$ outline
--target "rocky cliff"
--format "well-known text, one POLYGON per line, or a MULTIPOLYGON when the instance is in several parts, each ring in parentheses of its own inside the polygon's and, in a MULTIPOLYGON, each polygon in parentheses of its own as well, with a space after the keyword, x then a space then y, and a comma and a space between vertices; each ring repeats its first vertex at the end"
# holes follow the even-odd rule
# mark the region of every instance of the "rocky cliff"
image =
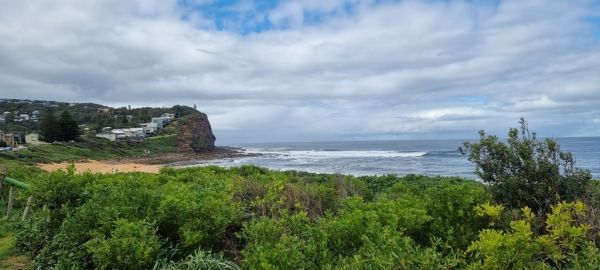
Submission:
POLYGON ((205 152, 215 150, 215 141, 216 139, 212 131, 211 126, 206 114, 195 111, 194 112, 181 118, 179 124, 180 132, 177 139, 177 145, 180 152, 205 152))

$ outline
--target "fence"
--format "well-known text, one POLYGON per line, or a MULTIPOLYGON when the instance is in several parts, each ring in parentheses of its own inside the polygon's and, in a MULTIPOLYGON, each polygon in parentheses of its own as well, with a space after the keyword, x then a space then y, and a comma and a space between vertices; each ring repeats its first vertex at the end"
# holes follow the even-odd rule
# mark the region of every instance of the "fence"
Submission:
MULTIPOLYGON (((16 196, 17 189, 28 189, 29 185, 23 182, 6 176, 7 172, 6 166, 2 165, 0 168, 0 201, 3 201, 4 192, 5 188, 9 188, 8 192, 6 216, 5 218, 8 218, 13 209, 15 196, 16 196)), ((29 196, 27 200, 26 206, 23 213, 22 218, 23 222, 27 218, 31 210, 33 203, 33 196, 29 196)))

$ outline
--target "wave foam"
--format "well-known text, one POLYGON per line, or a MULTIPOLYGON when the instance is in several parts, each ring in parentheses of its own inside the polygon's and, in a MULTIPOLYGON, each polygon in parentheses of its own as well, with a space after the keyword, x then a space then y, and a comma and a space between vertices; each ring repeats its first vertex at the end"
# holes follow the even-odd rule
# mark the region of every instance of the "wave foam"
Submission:
POLYGON ((406 158, 415 157, 420 157, 425 156, 428 152, 408 152, 386 151, 367 150, 365 151, 350 150, 338 151, 308 150, 298 150, 280 151, 256 149, 246 149, 245 152, 251 154, 259 154, 285 157, 292 158, 312 158, 316 159, 335 158, 393 158, 402 157, 406 158))

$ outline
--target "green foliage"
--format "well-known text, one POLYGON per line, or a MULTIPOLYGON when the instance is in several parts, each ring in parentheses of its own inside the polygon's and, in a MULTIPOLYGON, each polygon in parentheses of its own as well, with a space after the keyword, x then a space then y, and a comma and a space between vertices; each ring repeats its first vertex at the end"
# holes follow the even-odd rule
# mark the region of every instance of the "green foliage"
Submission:
POLYGON ((0 147, 6 147, 9 145, 4 141, 0 140, 0 147))
POLYGON ((40 140, 51 143, 57 141, 61 142, 78 140, 81 132, 77 123, 72 117, 68 110, 64 110, 60 115, 57 121, 55 114, 53 110, 49 108, 44 113, 41 117, 40 122, 40 140))
POLYGON ((510 269, 527 268, 594 269, 598 264, 597 246, 593 242, 593 229, 589 224, 591 211, 579 203, 557 204, 550 215, 536 216, 528 207, 517 213, 512 208, 494 204, 483 183, 451 177, 406 176, 356 177, 336 175, 272 171, 251 165, 228 169, 210 166, 183 169, 163 168, 160 173, 76 174, 73 169, 51 173, 39 173, 32 177, 30 193, 37 199, 31 218, 17 225, 15 236, 17 249, 31 255, 35 269, 365 269, 510 269), (365 183, 366 178, 384 184, 384 189, 365 183))
POLYGON ((64 110, 61 114, 57 124, 59 129, 58 134, 56 141, 71 141, 78 140, 81 132, 77 123, 72 117, 68 110, 64 110))
POLYGON ((184 260, 180 262, 166 262, 158 261, 153 268, 153 270, 237 270, 241 268, 233 262, 229 261, 221 254, 214 254, 210 251, 198 250, 195 253, 191 254, 184 260))
POLYGON ((42 141, 51 143, 58 140, 60 131, 58 127, 58 123, 56 119, 54 111, 49 107, 41 116, 39 123, 40 134, 40 140, 42 141))
POLYGON ((99 236, 89 241, 85 244, 86 249, 92 254, 93 262, 97 269, 146 269, 150 267, 160 251, 160 242, 151 225, 140 222, 131 222, 121 219, 115 222, 114 229, 110 237, 99 236))
POLYGON ((575 161, 571 153, 561 151, 559 145, 552 139, 539 140, 534 132, 530 132, 526 122, 522 117, 520 123, 520 129, 510 129, 507 143, 502 142, 498 137, 486 135, 484 131, 480 131, 480 139, 478 143, 465 142, 464 147, 460 149, 463 154, 468 154, 469 160, 476 165, 476 173, 484 182, 488 183, 496 201, 512 208, 530 207, 535 211, 548 212, 551 206, 556 204, 560 201, 571 201, 585 197, 587 185, 591 179, 590 171, 575 168, 575 161))
POLYGON ((475 260, 469 265, 469 269, 537 269, 564 268, 571 263, 580 264, 594 264, 598 257, 590 256, 589 250, 593 244, 587 240, 586 236, 589 226, 581 221, 586 212, 586 206, 580 202, 573 203, 560 203, 553 207, 545 222, 543 234, 537 234, 533 228, 534 216, 529 208, 523 208, 523 218, 510 222, 510 228, 506 231, 491 229, 486 229, 481 232, 478 239, 469 247, 468 251, 473 253, 475 260), (576 255, 584 249, 583 255, 576 255))
POLYGON ((477 206, 491 201, 491 199, 484 186, 476 182, 448 177, 429 177, 414 175, 410 175, 399 179, 384 195, 389 198, 397 198, 412 197, 417 198, 423 203, 423 207, 432 219, 425 226, 426 234, 421 233, 413 237, 422 244, 427 244, 432 236, 459 248, 465 248, 476 238, 479 231, 487 225, 484 220, 472 209, 477 206))

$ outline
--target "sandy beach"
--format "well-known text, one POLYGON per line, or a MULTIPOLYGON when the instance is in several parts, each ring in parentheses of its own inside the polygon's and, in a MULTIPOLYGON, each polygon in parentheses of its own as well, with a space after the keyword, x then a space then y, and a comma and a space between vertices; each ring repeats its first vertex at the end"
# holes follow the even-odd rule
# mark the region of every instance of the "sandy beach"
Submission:
MULTIPOLYGON (((163 166, 161 165, 154 165, 135 163, 117 163, 111 162, 91 161, 75 162, 76 171, 80 173, 88 171, 95 173, 105 173, 128 172, 135 172, 158 173, 163 166)), ((54 171, 60 169, 65 169, 71 162, 64 162, 62 163, 38 164, 38 167, 46 171, 54 171)))

